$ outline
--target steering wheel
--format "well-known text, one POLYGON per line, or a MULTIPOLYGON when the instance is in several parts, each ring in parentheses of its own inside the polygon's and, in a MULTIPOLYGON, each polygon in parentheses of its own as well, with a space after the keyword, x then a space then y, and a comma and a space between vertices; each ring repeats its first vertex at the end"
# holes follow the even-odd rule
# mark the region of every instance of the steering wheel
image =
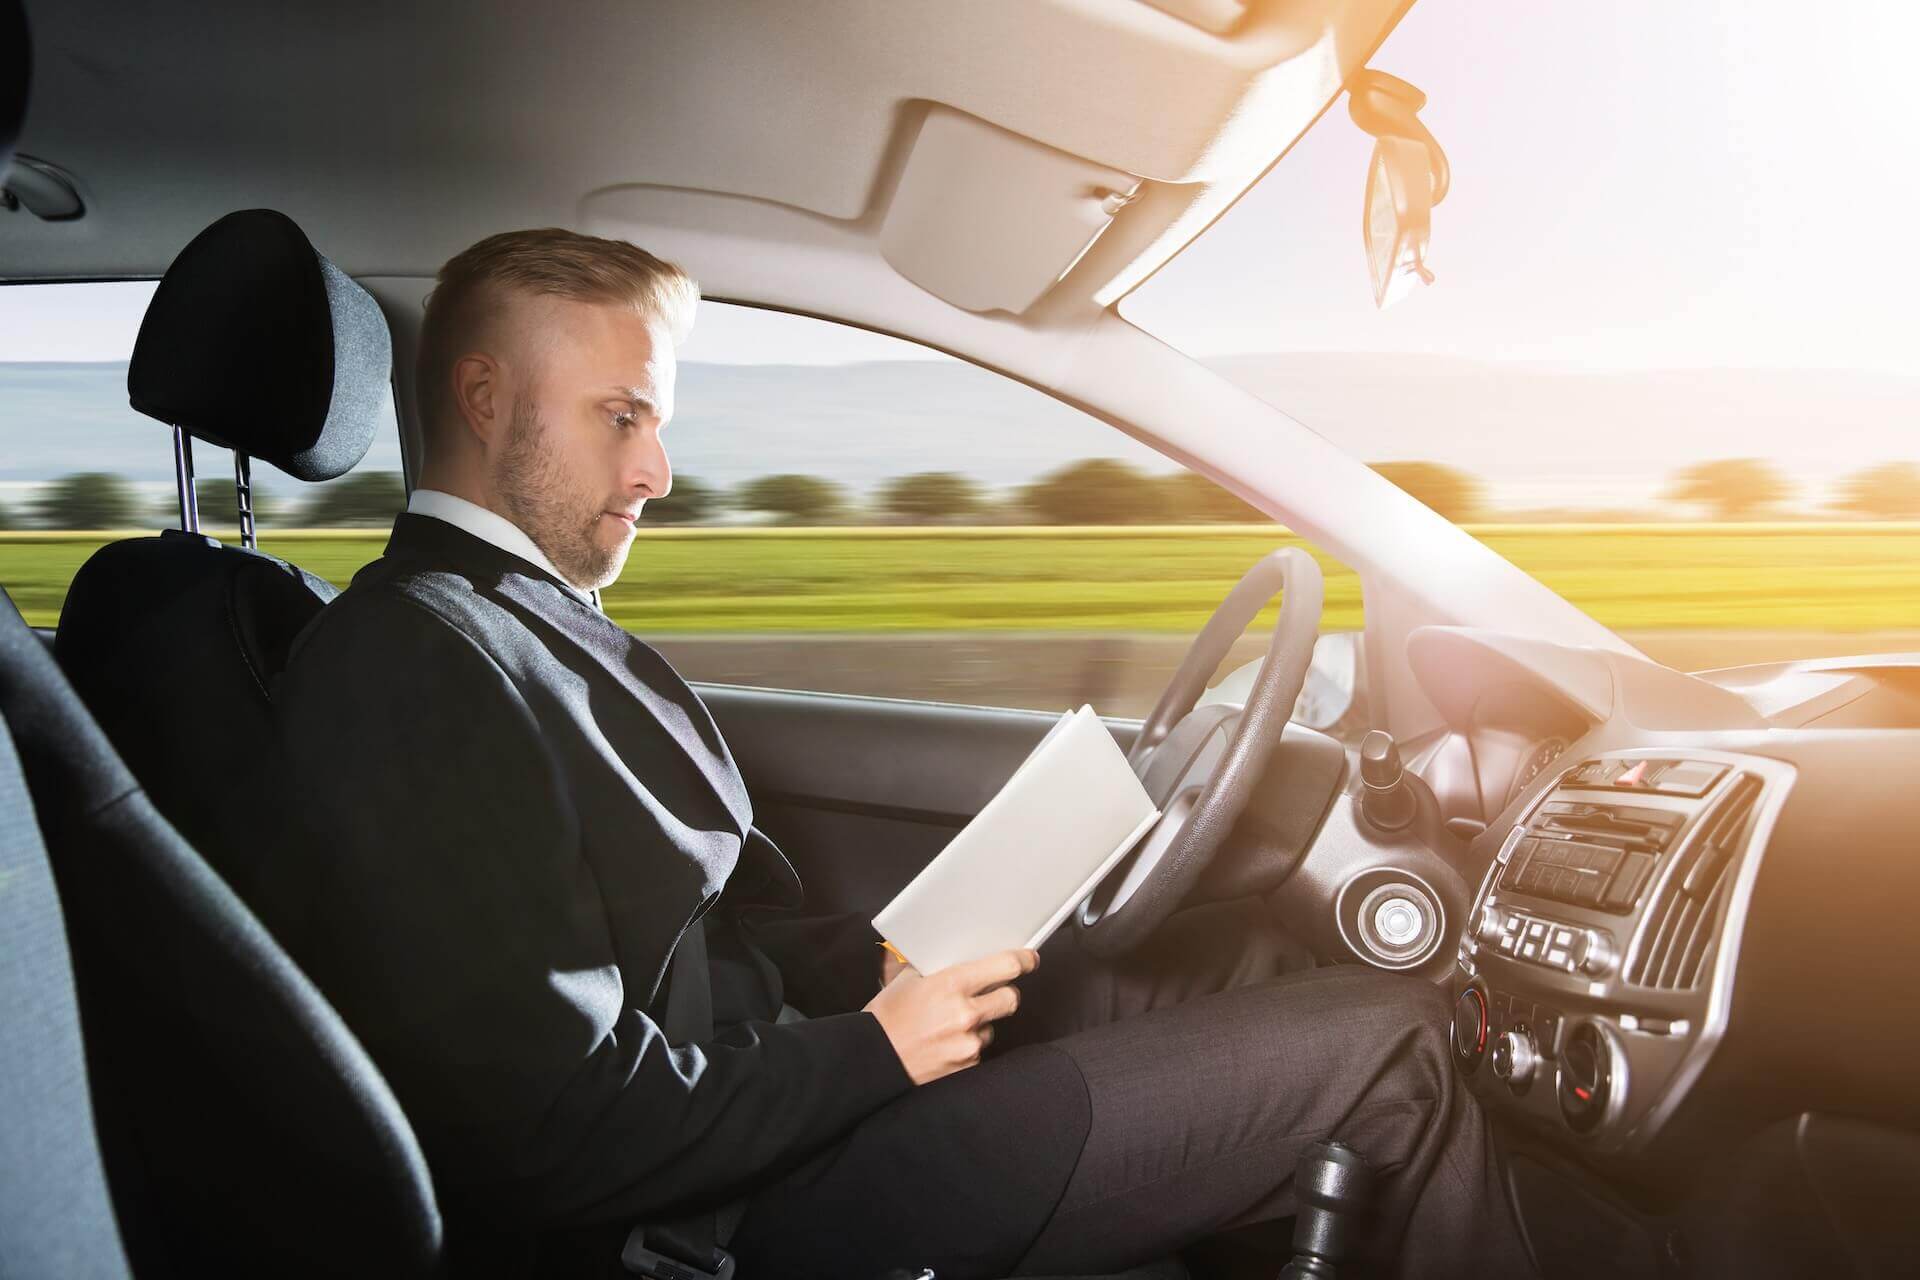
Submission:
POLYGON ((1286 727, 1309 668, 1322 610, 1323 577, 1315 561, 1299 548, 1282 548, 1263 558, 1244 575, 1201 630, 1145 722, 1128 758, 1163 816, 1081 905, 1073 918, 1081 946, 1093 955, 1110 959, 1136 948, 1181 905, 1240 817, 1286 727), (1220 705, 1194 710, 1211 676, 1250 622, 1277 592, 1284 593, 1271 641, 1243 709, 1220 705))

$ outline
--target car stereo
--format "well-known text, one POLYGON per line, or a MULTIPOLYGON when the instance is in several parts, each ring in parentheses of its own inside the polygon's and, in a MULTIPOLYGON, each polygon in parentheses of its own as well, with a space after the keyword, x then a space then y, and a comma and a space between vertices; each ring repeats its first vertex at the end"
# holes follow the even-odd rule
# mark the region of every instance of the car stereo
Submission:
POLYGON ((1724 1029, 1741 927, 1765 841, 1795 773, 1790 764, 1703 748, 1618 750, 1589 758, 1564 771, 1507 833, 1484 879, 1460 945, 1454 977, 1454 1061, 1489 1105, 1534 1119, 1609 1149, 1635 1148, 1653 1135, 1703 1068, 1724 1029))

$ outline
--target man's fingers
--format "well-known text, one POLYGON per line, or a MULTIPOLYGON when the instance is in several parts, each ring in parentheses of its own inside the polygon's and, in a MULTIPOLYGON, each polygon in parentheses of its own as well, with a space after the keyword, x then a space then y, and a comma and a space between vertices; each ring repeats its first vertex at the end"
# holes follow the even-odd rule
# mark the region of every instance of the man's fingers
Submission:
POLYGON ((1016 949, 994 954, 953 967, 951 973, 963 992, 973 994, 1004 984, 1033 971, 1038 962, 1038 952, 1032 949, 1016 949))
POLYGON ((983 1024, 1009 1016, 1017 1010, 1020 999, 1018 989, 1010 985, 1003 985, 978 997, 973 1004, 983 1024))

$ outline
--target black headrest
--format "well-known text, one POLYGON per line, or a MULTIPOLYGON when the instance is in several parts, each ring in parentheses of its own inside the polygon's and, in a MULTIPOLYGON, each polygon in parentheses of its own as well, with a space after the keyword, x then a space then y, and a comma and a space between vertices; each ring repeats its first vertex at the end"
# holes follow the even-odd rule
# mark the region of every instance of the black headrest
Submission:
POLYGON ((369 294, 314 249, 300 228, 282 213, 260 209, 230 213, 207 228, 180 253, 162 279, 142 322, 127 376, 132 407, 201 439, 259 458, 304 481, 330 480, 352 469, 370 447, 390 391, 391 341, 385 318, 369 294))

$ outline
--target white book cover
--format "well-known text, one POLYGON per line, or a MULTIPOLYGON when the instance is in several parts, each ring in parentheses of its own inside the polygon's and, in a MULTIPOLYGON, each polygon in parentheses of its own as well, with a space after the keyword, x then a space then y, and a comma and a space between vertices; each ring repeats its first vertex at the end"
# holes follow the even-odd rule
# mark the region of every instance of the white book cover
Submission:
POLYGON ((873 919, 874 929, 920 972, 929 973, 1004 949, 1040 946, 1161 816, 1112 736, 1089 705, 1062 716, 1006 784, 902 892, 873 919))

